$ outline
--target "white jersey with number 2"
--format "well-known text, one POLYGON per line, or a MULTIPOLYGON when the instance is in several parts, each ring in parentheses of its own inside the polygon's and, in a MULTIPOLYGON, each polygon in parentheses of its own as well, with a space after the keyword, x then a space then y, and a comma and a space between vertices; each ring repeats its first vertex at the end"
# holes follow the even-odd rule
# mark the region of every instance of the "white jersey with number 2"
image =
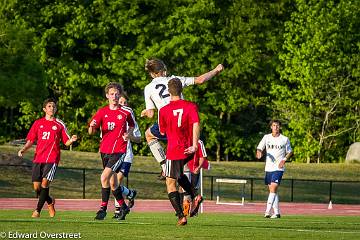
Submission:
POLYGON ((265 171, 267 172, 280 171, 284 171, 284 168, 279 168, 278 166, 281 160, 283 160, 288 153, 292 151, 289 139, 285 136, 281 134, 277 137, 273 137, 272 134, 266 134, 262 139, 257 147, 258 150, 262 151, 266 148, 266 158, 265 171))
POLYGON ((168 83, 171 79, 176 78, 180 79, 181 83, 182 81, 183 88, 188 86, 190 85, 194 85, 194 82, 195 78, 193 77, 187 77, 171 76, 169 77, 159 77, 155 78, 145 87, 144 92, 145 101, 147 110, 157 108, 158 110, 169 103, 170 101, 170 95, 168 91, 168 83))

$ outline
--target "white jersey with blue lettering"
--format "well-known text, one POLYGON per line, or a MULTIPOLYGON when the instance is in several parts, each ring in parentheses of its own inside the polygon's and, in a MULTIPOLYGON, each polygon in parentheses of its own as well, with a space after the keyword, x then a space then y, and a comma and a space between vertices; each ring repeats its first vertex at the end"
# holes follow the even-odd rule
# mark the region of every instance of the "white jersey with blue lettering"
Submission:
POLYGON ((266 134, 262 139, 258 145, 257 148, 258 150, 262 151, 266 148, 266 158, 265 171, 267 172, 280 171, 284 171, 286 167, 282 168, 279 168, 279 164, 281 160, 283 160, 288 153, 292 152, 292 150, 289 139, 285 136, 281 134, 280 135, 276 137, 272 136, 272 134, 266 134))
POLYGON ((182 81, 183 88, 188 86, 190 85, 194 85, 195 81, 195 77, 185 77, 173 76, 174 75, 167 77, 159 77, 155 78, 145 87, 144 92, 145 101, 147 110, 157 108, 158 110, 169 103, 170 101, 170 95, 168 91, 168 83, 171 79, 176 78, 180 79, 181 83, 182 81))

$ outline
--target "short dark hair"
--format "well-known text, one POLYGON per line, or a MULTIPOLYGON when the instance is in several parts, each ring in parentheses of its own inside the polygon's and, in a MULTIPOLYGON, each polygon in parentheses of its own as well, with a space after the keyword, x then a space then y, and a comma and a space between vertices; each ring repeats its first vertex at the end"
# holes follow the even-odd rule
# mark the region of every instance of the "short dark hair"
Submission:
POLYGON ((45 108, 48 103, 52 102, 56 105, 54 106, 57 107, 57 103, 55 99, 53 98, 48 98, 44 100, 43 104, 43 108, 45 108))
POLYGON ((280 127, 281 125, 281 124, 280 120, 276 119, 274 119, 270 121, 269 126, 271 127, 273 123, 275 123, 279 124, 280 127))
POLYGON ((151 59, 146 59, 145 68, 146 71, 150 73, 154 73, 156 74, 162 71, 167 71, 167 68, 165 64, 162 60, 154 58, 149 58, 151 59))
POLYGON ((168 89, 169 93, 173 96, 180 96, 182 92, 182 84, 179 78, 171 78, 173 79, 169 80, 168 85, 168 89))
POLYGON ((111 88, 114 88, 118 90, 121 95, 123 91, 123 89, 121 85, 122 84, 120 84, 116 82, 111 82, 107 84, 105 88, 105 93, 107 94, 111 88))

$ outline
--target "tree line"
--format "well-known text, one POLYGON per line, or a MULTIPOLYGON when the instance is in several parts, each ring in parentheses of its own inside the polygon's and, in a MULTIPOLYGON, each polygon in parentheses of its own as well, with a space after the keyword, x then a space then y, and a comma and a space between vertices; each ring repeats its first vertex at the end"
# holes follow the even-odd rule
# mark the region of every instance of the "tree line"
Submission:
MULTIPOLYGON (((24 137, 33 121, 42 115, 41 102, 48 97, 55 97, 58 101, 58 116, 66 122, 70 132, 80 136, 80 142, 73 148, 84 151, 97 151, 99 138, 88 137, 86 129, 89 119, 101 105, 106 104, 103 88, 110 81, 120 82, 129 96, 130 106, 134 109, 140 128, 144 130, 153 121, 140 118, 140 113, 144 106, 143 89, 151 80, 143 69, 146 58, 156 57, 165 61, 171 74, 183 76, 196 76, 213 68, 218 63, 224 63, 225 69, 221 74, 204 85, 186 89, 185 97, 199 105, 203 137, 211 160, 253 160, 256 146, 264 134, 269 132, 268 121, 275 117, 283 122, 283 132, 292 142, 296 162, 340 162, 344 160, 349 144, 360 140, 360 80, 360 1, 330 0, 285 0, 267 1, 245 0, 179 0, 175 1, 155 0, 112 1, 106 0, 61 1, 33 0, 3 0, 0 9, 0 98, 1 142, 24 137)), ((134 146, 135 153, 141 155, 150 154, 145 142, 134 146)))

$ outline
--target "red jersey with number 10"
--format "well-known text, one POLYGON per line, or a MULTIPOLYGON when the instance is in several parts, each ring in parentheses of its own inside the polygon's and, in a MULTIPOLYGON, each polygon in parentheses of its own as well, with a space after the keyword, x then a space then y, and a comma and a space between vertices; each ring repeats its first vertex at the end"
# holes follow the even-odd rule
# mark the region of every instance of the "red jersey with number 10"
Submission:
POLYGON ((65 124, 60 120, 55 118, 52 120, 48 120, 44 117, 35 121, 30 130, 27 136, 26 140, 33 142, 37 141, 37 144, 34 156, 33 163, 54 163, 58 164, 60 160, 60 140, 65 144, 70 138, 67 132, 65 124))
POLYGON ((185 159, 189 156, 184 153, 185 149, 192 146, 193 136, 193 124, 199 122, 199 118, 197 106, 195 103, 189 101, 183 100, 177 100, 175 101, 170 101, 170 103, 159 110, 159 128, 161 133, 165 133, 167 137, 168 142, 166 155, 168 160, 178 160, 185 159))
POLYGON ((115 110, 111 110, 108 105, 98 110, 97 112, 90 122, 94 120, 97 122, 95 128, 101 128, 101 133, 100 152, 108 154, 117 153, 125 153, 127 148, 127 141, 123 140, 123 136, 127 131, 127 123, 129 127, 135 127, 135 121, 132 116, 130 108, 126 107, 120 106, 115 110))

